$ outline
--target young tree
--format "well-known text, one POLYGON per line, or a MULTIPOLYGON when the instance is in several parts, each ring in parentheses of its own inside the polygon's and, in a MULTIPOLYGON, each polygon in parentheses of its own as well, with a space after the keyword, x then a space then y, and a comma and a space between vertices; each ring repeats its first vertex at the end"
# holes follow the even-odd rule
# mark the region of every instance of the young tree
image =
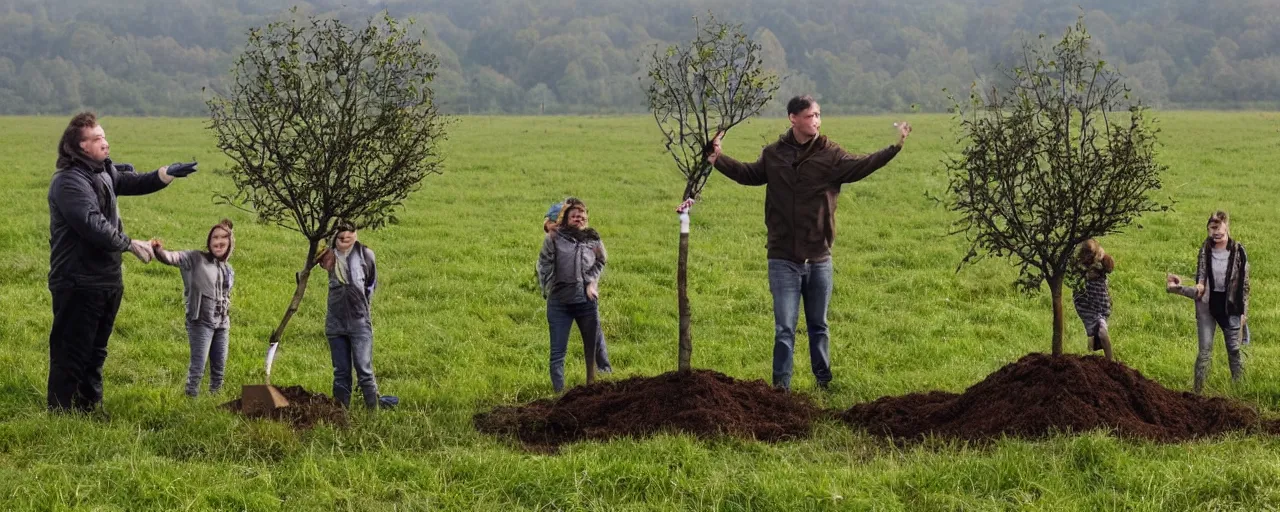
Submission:
POLYGON ((365 27, 354 29, 337 20, 312 17, 300 21, 295 10, 292 19, 250 29, 245 49, 235 61, 229 93, 206 100, 219 147, 232 161, 229 173, 237 192, 220 198, 227 203, 255 213, 260 221, 298 231, 309 245, 296 281, 296 291, 270 341, 273 352, 303 297, 321 242, 335 234, 336 223, 346 219, 362 229, 375 229, 396 219, 393 212, 427 175, 439 172, 440 160, 436 146, 445 136, 430 86, 436 70, 437 60, 405 26, 387 15, 369 19, 365 27))
POLYGON ((706 157, 713 137, 728 130, 756 114, 771 100, 778 87, 778 78, 764 67, 761 45, 748 37, 741 26, 718 22, 710 14, 705 25, 694 18, 696 37, 686 45, 675 45, 653 52, 648 67, 646 93, 648 105, 665 140, 665 147, 685 178, 683 201, 678 210, 681 224, 678 264, 679 345, 678 368, 682 371, 689 371, 692 349, 691 322, 687 291, 687 266, 690 211, 713 169, 706 157))
POLYGON ((1161 185, 1160 176, 1165 167, 1156 163, 1153 155, 1157 132, 1141 102, 1131 101, 1121 76, 1090 48, 1090 38, 1080 19, 1051 50, 1041 42, 1024 43, 1020 64, 1007 74, 1009 85, 1004 89, 993 89, 985 100, 976 86, 971 90, 969 105, 956 104, 964 148, 947 163, 949 181, 947 207, 960 215, 954 234, 964 234, 972 246, 960 265, 973 262, 985 254, 1011 258, 1021 271, 1016 284, 1029 294, 1048 281, 1053 303, 1052 354, 1061 354, 1064 323, 1062 291, 1074 250, 1080 242, 1120 231, 1143 213, 1168 209, 1151 197, 1161 185))

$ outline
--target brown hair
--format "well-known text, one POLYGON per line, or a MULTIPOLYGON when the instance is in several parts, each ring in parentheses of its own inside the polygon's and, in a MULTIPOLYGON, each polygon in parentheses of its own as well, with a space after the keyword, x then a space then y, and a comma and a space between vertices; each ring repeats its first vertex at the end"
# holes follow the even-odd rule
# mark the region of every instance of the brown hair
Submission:
POLYGON ((206 248, 210 256, 216 258, 212 249, 211 244, 214 232, 219 229, 224 229, 228 235, 228 248, 226 254, 220 260, 225 261, 229 259, 234 248, 234 239, 233 222, 229 219, 224 218, 212 227, 208 234, 206 242, 206 248))
POLYGON ((59 170, 69 168, 77 162, 90 163, 90 158, 79 145, 84 139, 84 130, 98 126, 96 115, 90 111, 85 111, 74 115, 65 129, 58 146, 58 154, 56 166, 59 170))
POLYGON ((1109 254, 1104 254, 1101 259, 1102 267, 1105 272, 1109 273, 1113 271, 1115 267, 1115 262, 1113 257, 1109 254))
POLYGON ((1076 259, 1079 266, 1087 270, 1099 268, 1105 273, 1109 273, 1114 270, 1115 262, 1113 258, 1105 252, 1098 242, 1094 239, 1089 239, 1080 244, 1077 250, 1076 259))
POLYGON ((563 206, 557 220, 557 224, 561 226, 567 226, 570 212, 575 209, 581 210, 585 215, 589 210, 583 201, 575 197, 569 197, 564 201, 563 206))
POLYGON ((1216 222, 1223 224, 1229 224, 1228 215, 1226 211, 1218 210, 1211 215, 1207 221, 1206 226, 1210 225, 1216 222))

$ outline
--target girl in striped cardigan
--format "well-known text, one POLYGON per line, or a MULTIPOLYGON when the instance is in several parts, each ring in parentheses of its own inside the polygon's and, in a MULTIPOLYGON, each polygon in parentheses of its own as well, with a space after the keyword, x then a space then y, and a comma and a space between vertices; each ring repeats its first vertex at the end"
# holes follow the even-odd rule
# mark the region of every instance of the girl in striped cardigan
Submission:
POLYGON ((1206 227, 1208 234, 1198 253, 1195 287, 1181 286, 1181 277, 1170 274, 1167 278, 1167 291, 1195 298, 1199 348, 1195 368, 1194 392, 1201 392, 1209 370, 1216 330, 1222 329, 1232 380, 1239 381, 1243 376, 1242 345, 1249 343, 1247 320, 1250 291, 1248 258, 1244 246, 1229 236, 1229 220, 1226 212, 1218 211, 1209 217, 1206 227))

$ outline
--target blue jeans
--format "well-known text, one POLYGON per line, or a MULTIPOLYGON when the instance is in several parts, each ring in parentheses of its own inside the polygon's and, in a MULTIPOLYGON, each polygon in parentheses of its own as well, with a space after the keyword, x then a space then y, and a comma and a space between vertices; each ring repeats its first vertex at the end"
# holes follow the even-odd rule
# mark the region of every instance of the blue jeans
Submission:
POLYGON ((1197 325, 1199 348, 1195 364, 1193 391, 1200 394, 1209 372, 1216 329, 1221 329, 1227 353, 1230 372, 1233 381, 1239 381, 1244 374, 1241 339, 1241 316, 1231 315, 1227 309, 1226 292, 1211 292, 1209 304, 1196 300, 1197 325))
POLYGON ((598 303, 591 301, 569 304, 565 304, 550 298, 547 302, 547 316, 550 334, 550 376, 554 390, 558 393, 564 389, 564 362, 571 329, 576 320, 584 345, 584 357, 588 356, 591 346, 595 346, 595 364, 600 371, 610 371, 611 369, 599 324, 598 303))
POLYGON ((802 264, 780 259, 769 259, 768 264, 768 274, 775 318, 775 329, 773 367, 773 383, 775 387, 789 389, 793 368, 794 341, 801 301, 804 306, 812 370, 819 385, 826 385, 831 379, 828 326, 826 316, 831 295, 833 266, 830 260, 819 263, 806 263, 802 264))
POLYGON ((218 392, 223 383, 224 371, 228 348, 228 328, 216 328, 207 323, 189 320, 186 325, 191 350, 187 382, 185 391, 188 396, 194 397, 198 396, 200 383, 203 377, 206 361, 209 365, 210 375, 209 391, 213 393, 218 392))
POLYGON ((378 404, 378 391, 372 363, 372 330, 335 336, 328 336, 334 375, 333 388, 333 397, 345 406, 349 406, 352 393, 352 369, 354 368, 357 380, 362 392, 366 407, 376 408, 378 404))

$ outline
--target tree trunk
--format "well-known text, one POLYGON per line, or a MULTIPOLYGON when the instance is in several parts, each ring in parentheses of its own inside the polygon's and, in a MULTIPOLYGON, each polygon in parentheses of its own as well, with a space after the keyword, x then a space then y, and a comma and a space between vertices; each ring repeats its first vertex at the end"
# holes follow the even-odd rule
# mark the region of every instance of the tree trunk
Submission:
POLYGON ((269 343, 275 344, 280 342, 284 331, 291 318, 297 311, 304 296, 310 273, 316 262, 316 258, 319 240, 310 240, 309 247, 304 267, 296 276, 296 288, 292 299, 280 323, 271 335, 269 343))
POLYGON ((1054 276, 1049 279, 1049 284, 1052 298, 1053 320, 1052 355, 1061 355, 1063 351, 1064 321, 1064 310, 1062 301, 1063 297, 1063 276, 1054 276))
POLYGON ((691 370, 692 337, 691 332, 691 317, 687 289, 687 270, 689 225, 688 212, 681 214, 681 229, 679 247, 677 278, 679 323, 679 340, 678 369, 682 372, 687 372, 691 370))

